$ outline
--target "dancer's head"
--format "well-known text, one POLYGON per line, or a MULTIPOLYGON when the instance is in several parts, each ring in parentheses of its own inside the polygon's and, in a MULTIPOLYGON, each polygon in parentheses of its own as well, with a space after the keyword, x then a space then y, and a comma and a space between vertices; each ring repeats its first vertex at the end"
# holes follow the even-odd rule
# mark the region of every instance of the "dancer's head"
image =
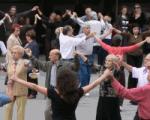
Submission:
POLYGON ((63 67, 61 68, 60 68, 58 73, 57 76, 57 80, 56 87, 60 95, 66 102, 70 103, 74 103, 77 99, 79 97, 77 91, 79 86, 79 82, 77 76, 77 74, 73 71, 67 68, 63 67))
POLYGON ((110 54, 106 57, 105 62, 105 67, 109 69, 114 69, 115 68, 117 63, 119 63, 119 57, 116 56, 112 54, 110 54))

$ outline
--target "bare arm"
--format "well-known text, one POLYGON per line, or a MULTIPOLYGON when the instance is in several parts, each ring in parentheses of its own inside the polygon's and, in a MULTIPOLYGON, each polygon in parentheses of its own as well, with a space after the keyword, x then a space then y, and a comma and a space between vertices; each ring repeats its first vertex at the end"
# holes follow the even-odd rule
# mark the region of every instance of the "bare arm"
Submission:
POLYGON ((17 78, 13 78, 12 80, 18 83, 23 85, 24 86, 39 92, 47 96, 47 88, 37 85, 33 83, 27 82, 21 79, 17 78))
POLYGON ((84 93, 86 93, 90 91, 101 83, 107 76, 105 73, 105 72, 109 70, 105 70, 104 75, 103 73, 97 80, 96 80, 90 84, 84 87, 83 86, 84 93))
POLYGON ((127 62, 122 62, 122 65, 130 72, 132 72, 132 66, 126 63, 127 62))

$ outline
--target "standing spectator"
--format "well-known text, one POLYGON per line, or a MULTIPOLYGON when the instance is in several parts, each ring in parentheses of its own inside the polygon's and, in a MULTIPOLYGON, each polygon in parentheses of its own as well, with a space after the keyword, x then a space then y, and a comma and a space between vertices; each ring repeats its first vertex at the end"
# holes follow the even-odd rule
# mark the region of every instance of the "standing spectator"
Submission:
POLYGON ((121 11, 119 15, 116 20, 116 24, 119 30, 121 30, 123 32, 128 32, 129 30, 129 21, 128 8, 127 6, 122 6, 121 11))
MULTIPOLYGON (((11 102, 12 103, 6 105, 5 115, 5 119, 3 120, 12 120, 13 113, 13 109, 15 102, 17 105, 17 120, 24 120, 25 116, 25 109, 27 98, 26 100, 27 92, 27 88, 23 86, 16 83, 14 83, 13 88, 13 96, 15 99, 15 100, 11 102)), ((14 73, 20 78, 22 78, 22 80, 27 81, 27 66, 25 66, 25 65, 27 61, 23 59, 22 58, 24 54, 24 47, 23 49, 20 45, 16 45, 14 46, 13 46, 11 50, 12 59, 13 60, 9 61, 7 68, 8 80, 9 83, 10 78, 14 73)))
POLYGON ((138 3, 137 2, 134 6, 134 10, 129 19, 131 26, 134 24, 138 24, 141 30, 143 31, 145 26, 147 22, 146 16, 142 10, 141 5, 138 3))
POLYGON ((13 24, 12 27, 12 33, 9 37, 7 41, 7 48, 6 61, 7 62, 11 61, 12 57, 11 59, 11 48, 16 45, 22 46, 22 43, 19 36, 20 34, 20 25, 18 24, 13 24))
MULTIPOLYGON (((39 47, 35 39, 36 38, 36 34, 34 30, 32 28, 30 31, 29 29, 26 33, 26 37, 27 43, 25 46, 25 50, 27 48, 31 49, 33 56, 38 59, 39 57, 39 47)), ((26 79, 30 82, 37 84, 38 84, 38 78, 36 77, 37 78, 32 78, 29 76, 31 72, 32 73, 33 72, 31 67, 30 69, 29 67, 28 71, 28 77, 27 75, 28 79, 26 79)), ((29 89, 28 92, 28 98, 33 99, 31 98, 36 98, 37 92, 33 90, 29 89)))

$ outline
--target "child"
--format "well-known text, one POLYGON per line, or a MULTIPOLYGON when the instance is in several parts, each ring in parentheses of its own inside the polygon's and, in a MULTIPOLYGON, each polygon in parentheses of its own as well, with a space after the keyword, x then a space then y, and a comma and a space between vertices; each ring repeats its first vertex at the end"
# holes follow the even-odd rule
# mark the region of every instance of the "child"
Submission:
POLYGON ((82 88, 79 88, 79 81, 78 81, 76 73, 66 68, 60 68, 59 72, 58 70, 57 79, 56 88, 52 87, 48 88, 42 87, 38 85, 32 83, 26 82, 18 78, 14 75, 11 79, 16 82, 21 84, 27 87, 35 90, 39 92, 44 94, 44 95, 48 96, 49 100, 50 98, 52 102, 52 110, 53 114, 52 116, 53 120, 76 120, 75 111, 77 106, 80 99, 83 95, 84 94, 88 92, 100 84, 101 80, 105 79, 107 77, 104 71, 104 74, 97 79, 97 80, 90 84, 82 88))

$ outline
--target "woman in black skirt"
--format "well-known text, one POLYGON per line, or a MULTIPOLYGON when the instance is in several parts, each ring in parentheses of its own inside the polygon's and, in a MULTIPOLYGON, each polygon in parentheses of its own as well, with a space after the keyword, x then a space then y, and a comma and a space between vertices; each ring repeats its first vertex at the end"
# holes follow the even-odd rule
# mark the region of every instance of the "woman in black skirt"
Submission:
MULTIPOLYGON (((96 120, 121 120, 120 110, 119 105, 119 98, 116 94, 114 89, 113 89, 111 85, 111 81, 109 80, 105 81, 105 80, 101 82, 100 89, 99 99, 98 103, 97 110, 96 120)), ((116 69, 113 63, 117 61, 118 61, 119 58, 118 58, 114 55, 111 54, 107 56, 105 62, 105 66, 106 70, 107 68, 112 70, 114 75, 118 80, 120 76, 120 71, 116 69)))

